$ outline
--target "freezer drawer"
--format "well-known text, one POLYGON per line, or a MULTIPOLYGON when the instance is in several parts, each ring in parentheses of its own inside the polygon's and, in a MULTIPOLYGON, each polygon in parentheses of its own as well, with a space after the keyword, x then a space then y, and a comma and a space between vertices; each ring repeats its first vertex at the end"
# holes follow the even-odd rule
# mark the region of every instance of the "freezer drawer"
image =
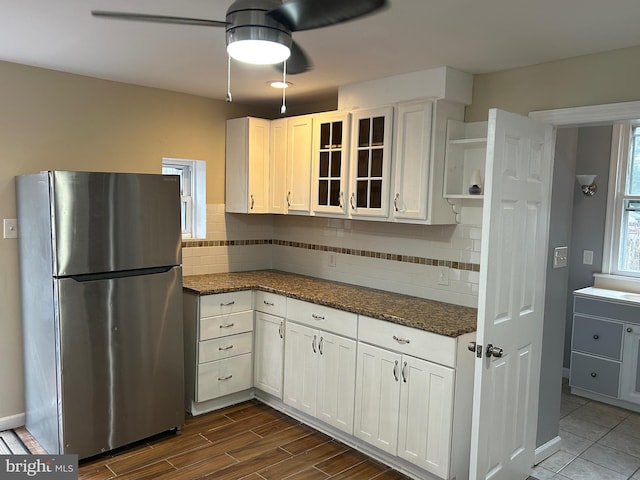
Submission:
POLYGON ((174 267, 164 273, 95 280, 82 282, 69 278, 57 280, 54 284, 60 306, 57 321, 60 360, 59 377, 61 396, 61 453, 76 453, 83 458, 133 442, 166 430, 181 426, 184 420, 183 391, 184 387, 181 273, 181 267, 174 267))

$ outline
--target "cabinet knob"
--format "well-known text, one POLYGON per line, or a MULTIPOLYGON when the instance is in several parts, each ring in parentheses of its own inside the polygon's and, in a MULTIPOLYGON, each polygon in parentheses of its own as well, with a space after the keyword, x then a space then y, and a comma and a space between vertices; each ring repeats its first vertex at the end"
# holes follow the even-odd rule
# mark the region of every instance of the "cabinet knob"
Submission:
POLYGON ((591 372, 591 374, 590 374, 592 378, 596 378, 597 377, 597 373, 595 372, 591 372))
POLYGON ((629 326, 626 330, 628 333, 632 333, 633 331, 634 330, 630 327, 629 326))
POLYGON ((598 340, 599 339, 599 335, 598 334, 594 334, 593 337, 594 340, 598 340))

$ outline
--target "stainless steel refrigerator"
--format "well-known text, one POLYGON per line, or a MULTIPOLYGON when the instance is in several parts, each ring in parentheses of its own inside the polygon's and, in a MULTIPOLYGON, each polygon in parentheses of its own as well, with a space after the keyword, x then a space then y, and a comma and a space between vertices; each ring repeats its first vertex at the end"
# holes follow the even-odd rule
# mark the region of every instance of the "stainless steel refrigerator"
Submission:
POLYGON ((76 454, 82 459, 184 425, 184 406, 180 195, 178 177, 148 174, 47 171, 16 177, 25 379, 26 428, 50 454, 76 454))

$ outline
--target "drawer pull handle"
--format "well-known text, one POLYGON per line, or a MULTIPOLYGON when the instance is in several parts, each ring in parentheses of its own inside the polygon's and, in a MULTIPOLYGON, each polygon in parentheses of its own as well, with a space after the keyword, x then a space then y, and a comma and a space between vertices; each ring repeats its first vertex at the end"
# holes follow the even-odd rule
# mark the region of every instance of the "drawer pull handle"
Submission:
POLYGON ((232 324, 222 325, 220 325, 221 330, 223 328, 229 328, 234 327, 234 323, 230 323, 232 324))
POLYGON ((410 340, 408 339, 404 339, 399 337, 395 335, 393 337, 394 341, 395 339, 398 343, 403 344, 409 344, 410 342, 410 340))
POLYGON ((231 379, 233 376, 234 375, 230 374, 224 377, 218 377, 218 381, 225 381, 231 379))
POLYGON ((594 340, 598 340, 599 339, 599 335, 598 334, 594 334, 593 337, 594 340))
POLYGON ((393 371, 393 376, 394 374, 395 381, 397 381, 399 380, 398 373, 398 363, 399 363, 396 359, 393 371))
POLYGON ((317 351, 316 346, 316 340, 317 336, 315 335, 314 335, 312 343, 312 348, 314 353, 318 352, 317 351))
POLYGON ((324 320, 325 318, 324 316, 316 315, 317 314, 312 314, 312 318, 314 318, 316 320, 324 320))
POLYGON ((630 327, 629 326, 626 330, 628 333, 632 333, 633 331, 634 330, 630 327))
POLYGON ((279 330, 278 330, 280 338, 282 339, 283 337, 283 322, 281 321, 280 323, 279 330))
POLYGON ((597 377, 597 373, 595 372, 591 372, 591 374, 590 374, 592 378, 596 378, 597 377))
POLYGON ((233 345, 228 345, 230 346, 223 347, 219 347, 219 351, 226 351, 231 349, 235 346, 233 345))
POLYGON ((323 342, 323 338, 321 335, 320 340, 318 346, 318 348, 320 355, 323 355, 323 349, 322 351, 323 342))
POLYGON ((407 383, 407 376, 406 374, 407 362, 404 362, 404 365, 402 369, 402 374, 403 382, 406 383, 407 383))
POLYGON ((274 306, 274 302, 270 302, 265 300, 263 300, 263 303, 268 306, 274 306))
POLYGON ((220 306, 223 307, 227 306, 231 306, 235 304, 235 301, 229 301, 231 302, 224 303, 220 303, 220 306))

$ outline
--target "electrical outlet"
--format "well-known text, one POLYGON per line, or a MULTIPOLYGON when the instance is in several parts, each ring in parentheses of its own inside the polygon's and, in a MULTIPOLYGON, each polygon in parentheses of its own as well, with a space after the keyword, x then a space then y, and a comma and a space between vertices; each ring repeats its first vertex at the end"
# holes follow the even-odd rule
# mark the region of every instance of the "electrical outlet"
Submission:
POLYGON ((3 219, 3 239, 10 239, 18 237, 17 220, 15 219, 3 219))
POLYGON ((329 252, 328 261, 328 266, 331 267, 336 267, 336 254, 333 252, 329 252))
POLYGON ((438 268, 437 279, 437 284, 440 285, 444 285, 448 286, 449 284, 449 267, 443 266, 439 266, 438 268))

